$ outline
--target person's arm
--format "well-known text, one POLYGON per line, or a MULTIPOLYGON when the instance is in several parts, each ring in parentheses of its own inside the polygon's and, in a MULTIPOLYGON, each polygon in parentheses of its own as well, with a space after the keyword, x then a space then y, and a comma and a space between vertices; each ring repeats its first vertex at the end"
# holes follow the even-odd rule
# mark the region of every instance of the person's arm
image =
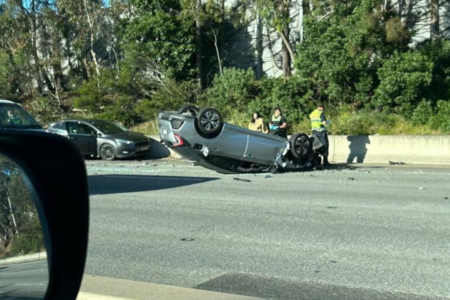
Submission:
POLYGON ((327 120, 325 114, 322 113, 321 116, 321 123, 326 126, 327 124, 327 120))
POLYGON ((263 119, 259 119, 261 120, 261 128, 262 132, 267 134, 269 131, 263 119))
POLYGON ((287 124, 286 119, 285 117, 281 117, 283 118, 281 119, 282 123, 279 127, 280 129, 284 129, 287 128, 287 124))

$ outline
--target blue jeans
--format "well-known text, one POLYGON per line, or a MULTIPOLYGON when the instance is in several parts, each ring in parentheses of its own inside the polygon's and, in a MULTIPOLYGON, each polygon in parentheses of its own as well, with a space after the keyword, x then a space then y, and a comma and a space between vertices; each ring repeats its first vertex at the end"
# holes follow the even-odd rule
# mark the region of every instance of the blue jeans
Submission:
POLYGON ((313 131, 312 134, 319 139, 324 146, 323 156, 326 157, 328 156, 329 150, 329 146, 328 133, 325 131, 313 131))

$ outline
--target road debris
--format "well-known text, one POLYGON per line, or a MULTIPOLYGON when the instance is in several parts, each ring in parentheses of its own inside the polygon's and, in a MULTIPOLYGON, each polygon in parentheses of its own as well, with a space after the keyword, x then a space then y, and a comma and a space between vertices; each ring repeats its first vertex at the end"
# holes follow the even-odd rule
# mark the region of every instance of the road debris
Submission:
POLYGON ((350 180, 354 181, 356 179, 352 177, 349 177, 348 180, 350 180))
POLYGON ((424 190, 424 187, 420 187, 417 189, 421 190, 424 190))
POLYGON ((144 165, 144 166, 149 164, 144 162, 142 165, 144 165))
POLYGON ((183 238, 179 240, 182 240, 180 241, 188 242, 195 241, 195 239, 191 238, 183 238))
POLYGON ((266 174, 262 176, 264 177, 262 178, 272 178, 273 176, 268 174, 266 174))
POLYGON ((392 165, 406 165, 406 163, 405 162, 401 162, 389 161, 389 164, 392 165))
POLYGON ((247 182, 251 182, 251 180, 239 178, 233 178, 233 180, 247 182))
POLYGON ((444 200, 448 200, 449 198, 448 197, 444 197, 444 200))

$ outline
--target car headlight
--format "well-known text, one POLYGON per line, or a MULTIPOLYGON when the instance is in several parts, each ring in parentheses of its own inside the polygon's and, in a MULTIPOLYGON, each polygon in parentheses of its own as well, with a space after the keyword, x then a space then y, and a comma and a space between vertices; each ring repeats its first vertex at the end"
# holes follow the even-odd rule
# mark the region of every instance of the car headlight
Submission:
POLYGON ((116 139, 116 142, 120 144, 126 144, 128 145, 134 143, 131 141, 129 141, 121 139, 116 139))

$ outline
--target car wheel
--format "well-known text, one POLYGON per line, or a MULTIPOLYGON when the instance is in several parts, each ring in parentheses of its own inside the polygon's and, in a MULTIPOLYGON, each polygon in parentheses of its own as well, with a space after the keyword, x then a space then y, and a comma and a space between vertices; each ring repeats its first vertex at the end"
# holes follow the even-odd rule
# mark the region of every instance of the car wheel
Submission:
POLYGON ((193 117, 196 117, 198 115, 199 111, 199 110, 196 106, 192 105, 185 105, 181 107, 178 112, 180 114, 185 114, 189 115, 193 117))
POLYGON ((290 139, 291 145, 291 152, 294 158, 298 160, 300 159, 304 159, 308 158, 311 152, 311 142, 309 138, 306 134, 302 133, 298 133, 293 135, 292 135, 290 139))
POLYGON ((213 138, 217 136, 221 132, 223 125, 222 117, 220 113, 216 110, 211 108, 206 108, 201 110, 200 110, 197 116, 197 124, 199 132, 201 135, 207 138, 213 138))
POLYGON ((100 148, 100 155, 101 159, 110 161, 115 160, 116 156, 116 151, 113 145, 106 143, 107 144, 103 144, 100 148))

